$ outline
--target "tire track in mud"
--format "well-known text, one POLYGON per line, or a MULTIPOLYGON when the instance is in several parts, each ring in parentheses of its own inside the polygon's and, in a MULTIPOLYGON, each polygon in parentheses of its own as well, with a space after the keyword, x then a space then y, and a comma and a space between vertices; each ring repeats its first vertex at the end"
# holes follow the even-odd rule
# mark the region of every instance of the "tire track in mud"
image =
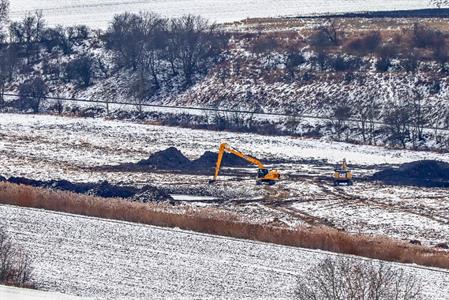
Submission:
MULTIPOLYGON (((263 201, 260 201, 262 205, 279 212, 283 214, 286 214, 291 217, 301 220, 310 225, 323 225, 335 228, 335 226, 332 222, 325 218, 315 216, 303 210, 301 210, 291 206, 293 204, 299 202, 306 202, 294 197, 290 198, 288 194, 289 190, 284 187, 281 191, 277 190, 273 190, 272 196, 270 194, 267 199, 263 201), (285 193, 288 195, 285 198, 285 193)), ((307 201, 313 201, 312 199, 307 201)), ((321 199, 324 200, 329 200, 327 199, 321 199)))
MULTIPOLYGON (((416 210, 404 207, 399 204, 399 208, 397 205, 393 205, 377 200, 371 198, 367 198, 360 196, 348 193, 344 188, 338 187, 333 189, 321 180, 320 180, 318 184, 322 191, 329 195, 336 197, 333 199, 327 198, 320 201, 330 201, 336 199, 335 198, 343 199, 342 201, 337 203, 323 206, 327 209, 337 208, 341 205, 347 204, 349 201, 356 205, 369 205, 390 211, 399 211, 408 213, 423 217, 425 217, 446 225, 449 224, 449 216, 443 216, 439 215, 420 212, 416 211, 416 210), (440 220, 443 219, 444 221, 440 220)), ((443 196, 438 196, 437 199, 444 198, 443 196)), ((314 202, 313 198, 312 200, 307 201, 310 202, 314 202)), ((423 198, 428 198, 426 197, 420 197, 423 198)))
MULTIPOLYGON (((325 218, 315 216, 305 211, 290 206, 293 204, 299 202, 310 202, 331 201, 332 203, 323 205, 323 209, 329 210, 336 209, 349 205, 369 206, 392 212, 402 212, 426 218, 444 225, 449 225, 449 216, 444 216, 440 214, 422 212, 412 208, 405 207, 399 204, 398 205, 394 205, 370 198, 366 198, 361 196, 348 193, 343 187, 335 187, 331 186, 322 178, 316 179, 315 177, 314 183, 316 183, 322 192, 330 197, 324 197, 304 200, 292 198, 288 199, 273 201, 267 201, 262 204, 268 207, 279 211, 295 218, 299 218, 309 224, 314 225, 318 224, 335 227, 333 223, 325 218)), ((436 198, 444 198, 442 195, 436 198)))

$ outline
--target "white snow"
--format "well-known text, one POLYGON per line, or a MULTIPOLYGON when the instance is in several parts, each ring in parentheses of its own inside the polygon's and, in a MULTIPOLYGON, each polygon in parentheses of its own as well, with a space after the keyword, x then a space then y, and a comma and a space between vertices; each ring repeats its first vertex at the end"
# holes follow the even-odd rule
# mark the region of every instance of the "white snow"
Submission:
POLYGON ((0 299, 7 300, 75 300, 90 299, 88 298, 84 298, 53 292, 46 292, 35 290, 4 286, 0 285, 0 299))
POLYGON ((273 17, 291 15, 304 15, 320 13, 331 13, 357 11, 392 10, 405 9, 416 9, 428 7, 430 1, 422 0, 368 1, 362 0, 279 0, 275 1, 269 0, 159 0, 79 0, 75 1, 67 0, 11 0, 11 18, 16 20, 24 16, 27 12, 35 10, 42 10, 48 24, 53 25, 61 24, 66 25, 84 24, 94 27, 105 28, 115 14, 126 12, 152 11, 170 17, 176 17, 191 13, 203 16, 217 22, 227 22, 238 21, 250 17, 273 17))
POLYGON ((171 195, 174 200, 181 201, 187 201, 191 202, 202 201, 209 201, 216 200, 216 198, 212 197, 197 196, 187 195, 175 194, 173 194, 171 195))
POLYGON ((244 133, 220 132, 139 124, 114 120, 71 118, 44 115, 0 114, 0 133, 5 136, 0 142, 0 148, 12 154, 24 153, 40 160, 46 159, 50 160, 57 159, 73 166, 87 167, 124 162, 137 161, 147 157, 149 153, 162 150, 168 147, 175 146, 191 157, 198 157, 206 151, 217 151, 220 142, 226 142, 243 151, 259 157, 296 160, 305 159, 328 160, 331 164, 345 158, 352 164, 367 165, 398 164, 423 159, 436 159, 449 162, 449 155, 423 151, 395 150, 374 146, 355 145, 346 143, 323 140, 295 138, 284 136, 268 136, 244 133), (53 146, 59 143, 59 147, 53 146))
MULTIPOLYGON (((337 255, 331 253, 200 234, 186 231, 160 228, 151 226, 50 212, 41 210, 0 205, 0 225, 5 225, 12 238, 28 250, 34 259, 35 278, 39 280, 41 289, 103 299, 162 299, 171 298, 242 299, 247 298, 256 299, 285 299, 293 297, 297 275, 302 274, 325 258, 337 255)), ((411 265, 394 265, 416 275, 422 284, 424 299, 446 299, 449 292, 449 274, 447 270, 423 268, 411 265)))

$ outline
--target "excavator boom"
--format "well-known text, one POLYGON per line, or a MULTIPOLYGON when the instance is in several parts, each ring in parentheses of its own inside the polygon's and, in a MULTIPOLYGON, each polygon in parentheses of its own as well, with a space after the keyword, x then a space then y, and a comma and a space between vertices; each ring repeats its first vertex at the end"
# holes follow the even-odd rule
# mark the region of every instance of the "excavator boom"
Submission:
POLYGON ((223 156, 225 152, 230 153, 244 159, 250 163, 257 166, 259 170, 258 174, 258 178, 262 181, 266 181, 272 184, 276 181, 279 180, 280 176, 278 172, 274 170, 268 171, 266 167, 257 159, 241 152, 233 148, 224 142, 223 144, 221 144, 219 149, 218 156, 216 164, 214 177, 211 182, 215 182, 217 180, 221 167, 223 156))

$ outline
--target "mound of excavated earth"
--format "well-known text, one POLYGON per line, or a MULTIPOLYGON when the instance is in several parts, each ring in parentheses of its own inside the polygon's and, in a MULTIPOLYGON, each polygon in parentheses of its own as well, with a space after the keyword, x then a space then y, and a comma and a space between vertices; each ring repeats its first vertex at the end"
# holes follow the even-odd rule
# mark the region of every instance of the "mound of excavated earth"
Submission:
MULTIPOLYGON (((207 151, 199 158, 190 162, 194 168, 206 168, 215 167, 219 153, 207 151)), ((233 167, 245 167, 249 166, 249 163, 243 159, 232 154, 224 153, 222 162, 222 166, 233 167)))
POLYGON ((153 186, 145 186, 141 189, 128 186, 121 186, 113 185, 105 181, 97 183, 74 183, 64 180, 57 180, 45 181, 35 180, 19 177, 10 177, 7 181, 11 183, 58 190, 90 195, 106 198, 120 198, 129 199, 142 202, 163 201, 171 201, 174 199, 165 191, 153 186))
POLYGON ((157 152, 152 155, 147 159, 139 161, 136 165, 142 166, 146 166, 153 167, 158 169, 167 170, 188 168, 191 162, 188 158, 183 155, 181 151, 174 147, 170 147, 165 150, 157 152))
MULTIPOLYGON (((212 170, 215 168, 218 155, 218 153, 207 151, 200 157, 194 160, 190 160, 180 151, 173 146, 162 151, 157 152, 153 154, 147 159, 141 160, 135 164, 131 163, 128 163, 116 166, 109 166, 101 167, 102 170, 121 171, 136 171, 157 170, 183 172, 188 173, 192 171, 196 173, 203 171, 207 172, 207 174, 212 174, 212 170)), ((222 163, 222 166, 229 167, 247 167, 251 165, 248 162, 241 158, 224 152, 222 163)))
POLYGON ((423 160, 404 164, 397 168, 391 168, 377 172, 373 175, 373 179, 381 181, 390 184, 396 184, 411 185, 431 187, 449 187, 449 163, 433 160, 423 160))

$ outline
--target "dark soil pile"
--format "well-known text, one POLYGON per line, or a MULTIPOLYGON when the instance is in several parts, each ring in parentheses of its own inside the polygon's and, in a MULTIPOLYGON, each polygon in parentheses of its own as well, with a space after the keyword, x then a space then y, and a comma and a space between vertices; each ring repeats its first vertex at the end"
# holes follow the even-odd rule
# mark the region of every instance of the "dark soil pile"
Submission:
MULTIPOLYGON (((198 169, 203 168, 215 168, 218 156, 218 153, 214 152, 207 151, 199 158, 195 160, 191 161, 191 167, 198 169)), ((250 164, 245 160, 241 158, 234 155, 228 153, 224 153, 222 162, 222 166, 233 167, 246 167, 250 164)))
POLYGON ((64 180, 59 180, 45 181, 35 180, 19 177, 11 177, 8 182, 16 184, 28 185, 35 187, 54 189, 64 191, 68 191, 81 194, 85 194, 95 196, 106 198, 119 198, 130 199, 141 202, 162 201, 173 201, 172 197, 166 192, 154 186, 145 186, 141 189, 134 187, 113 185, 106 181, 95 183, 74 183, 64 180))
POLYGON ((432 160, 422 160, 401 165, 399 168, 391 168, 378 172, 373 175, 373 179, 376 180, 382 181, 388 184, 411 185, 429 187, 449 187, 449 164, 444 162, 432 160))
POLYGON ((137 165, 141 166, 145 166, 152 167, 156 169, 167 170, 172 170, 188 168, 192 162, 188 158, 183 155, 176 147, 171 147, 165 150, 157 152, 150 156, 148 159, 139 161, 137 165))
MULTIPOLYGON (((154 153, 148 159, 142 160, 137 163, 137 168, 145 167, 158 170, 166 170, 183 171, 196 170, 209 170, 215 168, 216 162, 218 157, 218 153, 207 151, 202 156, 195 160, 190 160, 186 157, 175 147, 170 147, 168 149, 154 153)), ((243 159, 225 152, 223 156, 222 166, 233 167, 245 167, 249 166, 249 163, 243 159)), ((129 164, 124 165, 129 169, 132 166, 129 164)))
MULTIPOLYGON (((212 175, 215 169, 218 153, 207 151, 200 158, 193 160, 189 160, 185 155, 173 146, 162 151, 157 152, 153 154, 147 159, 142 160, 136 163, 126 163, 118 165, 108 165, 95 167, 92 169, 98 171, 117 172, 148 172, 157 171, 175 173, 202 175, 212 175)), ((222 163, 223 167, 249 167, 252 165, 245 160, 232 154, 224 153, 222 163)), ((222 174, 226 174, 226 170, 222 170, 222 174)), ((235 172, 231 173, 235 175, 235 172)), ((243 171, 238 171, 242 173, 243 171)))

